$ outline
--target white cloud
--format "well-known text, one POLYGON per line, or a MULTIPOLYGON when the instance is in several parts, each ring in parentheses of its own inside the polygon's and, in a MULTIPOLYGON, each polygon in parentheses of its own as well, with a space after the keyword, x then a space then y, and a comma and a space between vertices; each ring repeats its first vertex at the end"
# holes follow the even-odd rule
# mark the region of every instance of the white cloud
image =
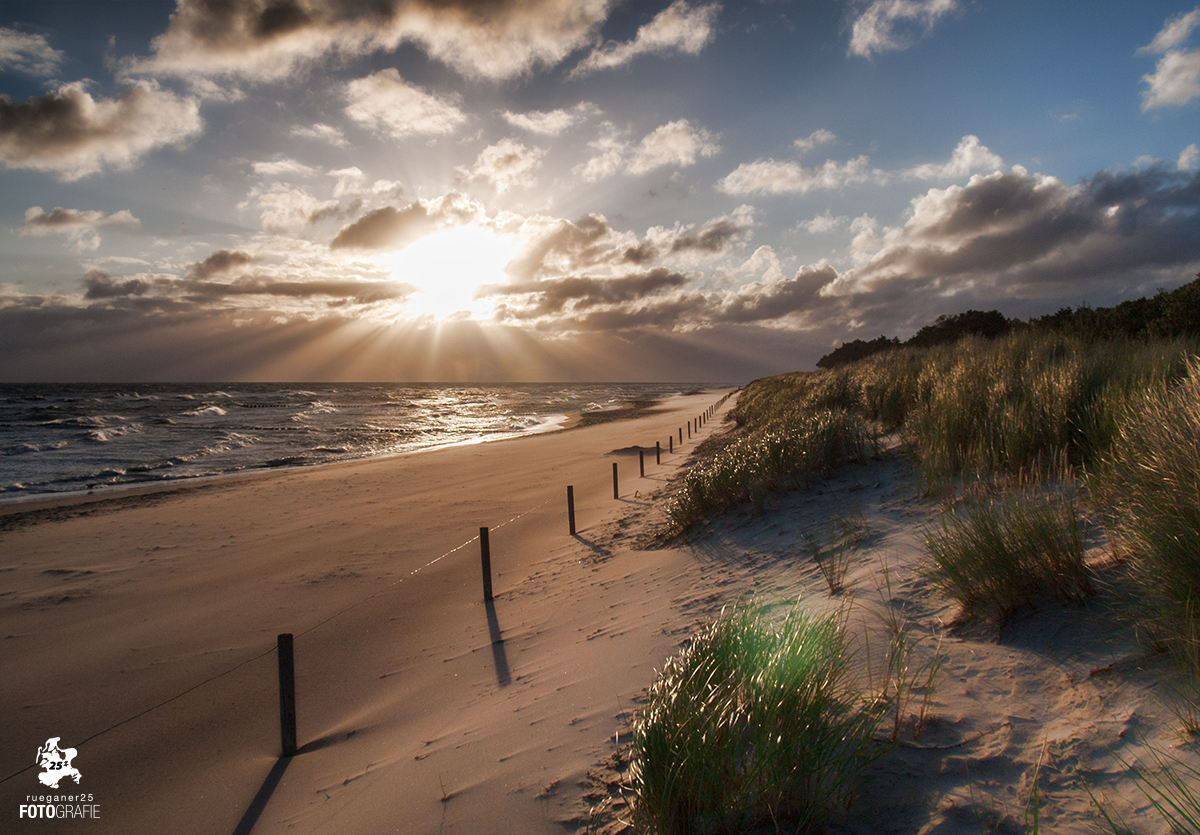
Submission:
POLYGON ((850 219, 845 216, 833 216, 830 210, 826 209, 824 213, 805 221, 801 221, 797 228, 802 229, 811 234, 819 234, 832 231, 845 225, 850 219))
POLYGON ((1184 171, 1189 171, 1197 167, 1197 161, 1200 160, 1200 146, 1193 142, 1182 151, 1177 161, 1177 170, 1184 171))
POLYGON ((608 134, 588 144, 596 152, 587 162, 575 168, 574 172, 586 181, 591 182, 613 175, 621 171, 637 175, 665 166, 685 167, 693 165, 698 157, 712 157, 722 149, 715 141, 720 138, 701 126, 694 126, 685 118, 662 125, 647 135, 636 146, 625 140, 611 123, 605 123, 608 134))
POLYGON ((627 167, 630 173, 641 174, 657 168, 666 166, 685 167, 694 164, 697 156, 711 157, 720 152, 720 146, 714 142, 717 138, 701 127, 693 127, 687 119, 680 119, 661 126, 646 136, 634 151, 627 167))
POLYGON ((914 26, 923 31, 918 34, 927 34, 939 19, 957 8, 957 0, 875 0, 853 23, 849 54, 871 57, 873 53, 907 49, 916 39, 910 31, 914 26))
POLYGON ((778 162, 772 159, 760 160, 750 163, 744 163, 717 183, 717 190, 730 195, 748 195, 756 192, 770 194, 802 194, 814 189, 836 189, 846 185, 860 183, 880 174, 869 170, 869 158, 863 154, 842 164, 829 159, 820 167, 806 168, 795 162, 778 162))
POLYGON ((905 177, 916 179, 951 179, 962 178, 975 171, 994 171, 1003 168, 1003 159, 981 144, 977 135, 967 135, 962 138, 952 154, 951 159, 944 163, 930 163, 921 165, 903 172, 905 177))
POLYGON ((317 139, 339 147, 347 147, 349 143, 340 129, 326 124, 316 123, 310 127, 298 126, 293 126, 290 132, 293 137, 317 139))
POLYGON ((819 145, 826 144, 836 141, 836 135, 831 131, 824 129, 819 129, 812 133, 806 138, 796 139, 793 144, 800 153, 804 153, 811 150, 819 145))
POLYGON ((452 133, 466 121, 466 116, 453 100, 430 94, 404 81, 395 68, 387 68, 364 78, 347 83, 346 91, 351 103, 344 110, 350 118, 382 136, 399 139, 414 135, 442 135, 452 133))
POLYGON ((677 0, 639 29, 634 40, 622 43, 610 42, 594 49, 570 74, 576 76, 597 70, 612 68, 626 64, 639 55, 648 53, 661 54, 673 51, 696 55, 715 37, 713 29, 720 6, 714 3, 693 8, 684 0, 677 0))
POLYGON ((542 135, 555 136, 593 115, 601 114, 600 108, 590 102, 582 102, 570 110, 558 109, 549 112, 533 111, 526 113, 514 113, 506 110, 502 114, 503 118, 511 125, 517 128, 542 135))
POLYGON ((306 226, 336 213, 340 205, 336 199, 324 201, 301 189, 289 188, 279 183, 274 183, 267 189, 254 189, 248 196, 248 200, 240 204, 238 208, 246 208, 252 200, 257 200, 257 205, 261 209, 260 220, 264 231, 273 234, 296 234, 306 226))
POLYGON ((1165 106, 1182 106, 1192 99, 1200 96, 1200 50, 1170 50, 1157 62, 1155 73, 1144 75, 1141 79, 1150 86, 1142 94, 1143 100, 1142 111, 1165 106))
POLYGON ((19 103, 6 96, 0 96, 0 162, 10 168, 30 169, 57 173, 62 181, 70 181, 99 172, 107 165, 120 169, 132 168, 143 155, 159 147, 179 144, 201 131, 203 123, 199 116, 199 102, 161 89, 154 83, 142 81, 131 85, 115 98, 94 99, 85 89, 86 81, 61 85, 57 91, 33 98, 28 103, 19 103))
POLYGON ((1163 28, 1149 45, 1139 48, 1135 54, 1159 54, 1179 45, 1189 37, 1194 29, 1200 26, 1200 5, 1190 12, 1180 14, 1166 21, 1163 28))
POLYGON ((459 174, 466 180, 484 180, 490 183, 497 191, 502 193, 517 187, 528 188, 537 184, 533 172, 539 167, 546 152, 540 148, 530 148, 508 137, 482 150, 472 169, 458 168, 459 174))
POLYGON ((53 74, 64 57, 62 51, 52 48, 43 36, 23 33, 13 29, 0 27, 0 71, 15 71, 33 75, 46 76, 53 74))
POLYGON ((302 176, 312 176, 317 173, 317 169, 288 158, 270 162, 252 162, 252 170, 257 175, 275 177, 288 174, 298 174, 302 176))
POLYGON ((96 230, 105 227, 133 230, 140 227, 140 221, 126 209, 106 215, 99 211, 90 210, 86 211, 56 207, 48 213, 39 206, 34 206, 26 210, 20 231, 21 235, 43 236, 51 234, 66 234, 77 251, 95 251, 101 242, 96 230))

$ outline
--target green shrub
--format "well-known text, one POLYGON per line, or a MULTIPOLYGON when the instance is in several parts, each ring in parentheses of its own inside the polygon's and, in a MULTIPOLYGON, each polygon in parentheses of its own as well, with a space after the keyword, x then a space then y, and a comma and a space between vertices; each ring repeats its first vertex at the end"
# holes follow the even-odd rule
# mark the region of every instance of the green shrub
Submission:
POLYGON ((758 824, 788 824, 803 832, 818 828, 835 807, 848 803, 855 786, 855 776, 868 752, 877 717, 865 711, 847 678, 848 653, 841 623, 831 618, 813 618, 794 608, 780 622, 772 623, 762 607, 739 607, 698 633, 687 647, 668 661, 649 691, 648 702, 635 724, 633 747, 634 821, 640 831, 659 835, 742 832, 758 824))
POLYGON ((1084 557, 1082 531, 1074 503, 1058 495, 1012 494, 973 508, 944 514, 940 527, 926 531, 926 547, 932 562, 927 573, 944 594, 960 602, 963 617, 988 619, 1000 624, 1023 605, 1032 605, 1049 595, 1066 602, 1079 600, 1092 592, 1084 557))

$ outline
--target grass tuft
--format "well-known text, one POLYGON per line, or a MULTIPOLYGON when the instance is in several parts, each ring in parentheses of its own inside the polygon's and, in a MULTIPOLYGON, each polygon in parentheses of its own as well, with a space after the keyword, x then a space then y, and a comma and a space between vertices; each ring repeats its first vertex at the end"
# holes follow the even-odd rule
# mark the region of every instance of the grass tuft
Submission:
POLYGON ((847 677, 849 656, 841 622, 835 618, 815 618, 795 609, 773 622, 763 608, 745 606, 726 613, 694 637, 687 647, 668 661, 649 691, 648 702, 635 724, 633 765, 634 822, 639 831, 657 834, 742 832, 757 825, 787 825, 803 832, 819 828, 835 808, 849 803, 859 768, 867 755, 877 717, 863 708, 847 677))
POLYGON ((1085 563, 1082 531, 1075 502, 1056 494, 1011 493, 971 508, 944 513, 940 527, 926 532, 926 547, 932 562, 926 573, 944 594, 960 602, 963 617, 990 620, 1000 625, 1020 607, 1035 605, 1040 599, 1051 596, 1064 602, 1079 601, 1093 592, 1085 563))

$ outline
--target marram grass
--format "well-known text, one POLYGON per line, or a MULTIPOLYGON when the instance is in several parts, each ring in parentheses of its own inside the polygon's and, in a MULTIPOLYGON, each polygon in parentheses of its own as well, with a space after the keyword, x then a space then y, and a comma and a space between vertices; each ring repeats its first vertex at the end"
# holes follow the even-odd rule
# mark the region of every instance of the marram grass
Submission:
POLYGON ((847 460, 865 461, 871 440, 867 427, 858 416, 840 409, 808 413, 790 410, 762 428, 745 435, 708 461, 691 469, 668 507, 670 519, 677 530, 685 530, 706 517, 749 503, 761 511, 768 495, 776 491, 806 487, 819 475, 827 474, 847 460))
POLYGON ((1122 414, 1111 448, 1089 481, 1093 497, 1102 510, 1110 537, 1128 554, 1148 599, 1153 601, 1157 622, 1169 632, 1177 631, 1200 604, 1200 359, 1189 359, 1186 376, 1173 385, 1160 384, 1129 402, 1122 414))
POLYGON ((868 755, 878 716, 865 710, 847 675, 849 657, 841 621, 835 618, 817 618, 794 609, 774 622, 761 607, 741 607, 724 613, 667 662, 649 691, 647 704, 635 724, 633 764, 633 820, 640 832, 667 835, 743 832, 757 825, 786 825, 800 832, 817 830, 836 807, 847 805, 855 788, 858 769, 868 755))
POLYGON ((1082 531, 1075 502, 1055 494, 1013 493, 976 506, 943 514, 940 526, 927 530, 925 543, 931 563, 926 572, 943 593, 959 602, 964 617, 1002 623, 1022 606, 1031 606, 1050 596, 1064 602, 1081 600, 1093 592, 1085 563, 1082 531))

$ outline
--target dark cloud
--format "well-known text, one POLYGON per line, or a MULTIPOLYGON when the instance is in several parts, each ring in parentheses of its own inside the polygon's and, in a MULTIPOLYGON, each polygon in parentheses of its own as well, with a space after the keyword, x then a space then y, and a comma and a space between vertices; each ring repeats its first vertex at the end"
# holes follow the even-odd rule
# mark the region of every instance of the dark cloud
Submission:
POLYGON ((516 76, 539 64, 553 65, 591 39, 607 15, 612 0, 367 0, 180 0, 166 32, 154 40, 155 58, 128 63, 127 72, 170 74, 186 77, 191 74, 235 76, 265 80, 281 78, 329 53, 360 55, 379 50, 394 49, 404 41, 417 43, 431 55, 467 75, 500 78, 516 76))
POLYGON ((416 201, 401 209, 389 206, 373 211, 341 229, 330 244, 330 249, 398 249, 437 229, 466 223, 482 215, 482 205, 455 191, 433 201, 416 201))
POLYGON ((913 210, 904 227, 883 237, 880 248, 865 266, 844 273, 829 289, 840 294, 968 291, 985 297, 988 293, 1042 297, 1076 288, 1095 289, 1190 269, 1200 262, 1200 174, 1155 168, 1131 172, 1104 172, 1074 187, 1049 176, 1031 175, 1019 168, 1009 173, 973 177, 966 186, 931 190, 913 202, 913 210))
POLYGON ((8 167, 57 172, 63 180, 72 180, 100 171, 106 164, 119 168, 130 168, 144 154, 155 148, 177 143, 199 132, 202 127, 196 99, 179 97, 148 82, 137 82, 114 98, 97 100, 87 93, 82 83, 64 85, 55 92, 32 98, 27 102, 17 102, 7 95, 0 95, 0 161, 8 167))
POLYGON ((123 280, 115 280, 105 272, 98 270, 90 270, 81 278, 86 289, 85 298, 93 300, 102 299, 110 299, 144 295, 151 290, 152 286, 150 282, 140 278, 135 278, 123 280))
POLYGON ((728 218, 720 218, 703 226, 695 233, 682 233, 671 244, 670 251, 673 253, 689 249, 694 249, 716 254, 725 252, 733 241, 742 233, 744 227, 728 218))
POLYGON ((252 263, 254 259, 250 254, 236 250, 219 250, 202 261, 190 265, 187 270, 187 274, 194 279, 205 279, 215 274, 252 263))
POLYGON ((566 277, 557 279, 486 287, 481 289, 480 295, 514 299, 504 309, 507 315, 516 319, 531 319, 559 313, 570 304, 573 312, 578 313, 599 305, 621 305, 670 289, 682 287, 688 281, 685 275, 658 268, 647 272, 614 278, 566 277))
POLYGON ((603 216, 592 214, 575 221, 560 220, 533 240, 516 259, 507 266, 507 271, 518 283, 537 280, 545 277, 576 273, 599 264, 607 263, 614 259, 613 245, 619 239, 603 216))

